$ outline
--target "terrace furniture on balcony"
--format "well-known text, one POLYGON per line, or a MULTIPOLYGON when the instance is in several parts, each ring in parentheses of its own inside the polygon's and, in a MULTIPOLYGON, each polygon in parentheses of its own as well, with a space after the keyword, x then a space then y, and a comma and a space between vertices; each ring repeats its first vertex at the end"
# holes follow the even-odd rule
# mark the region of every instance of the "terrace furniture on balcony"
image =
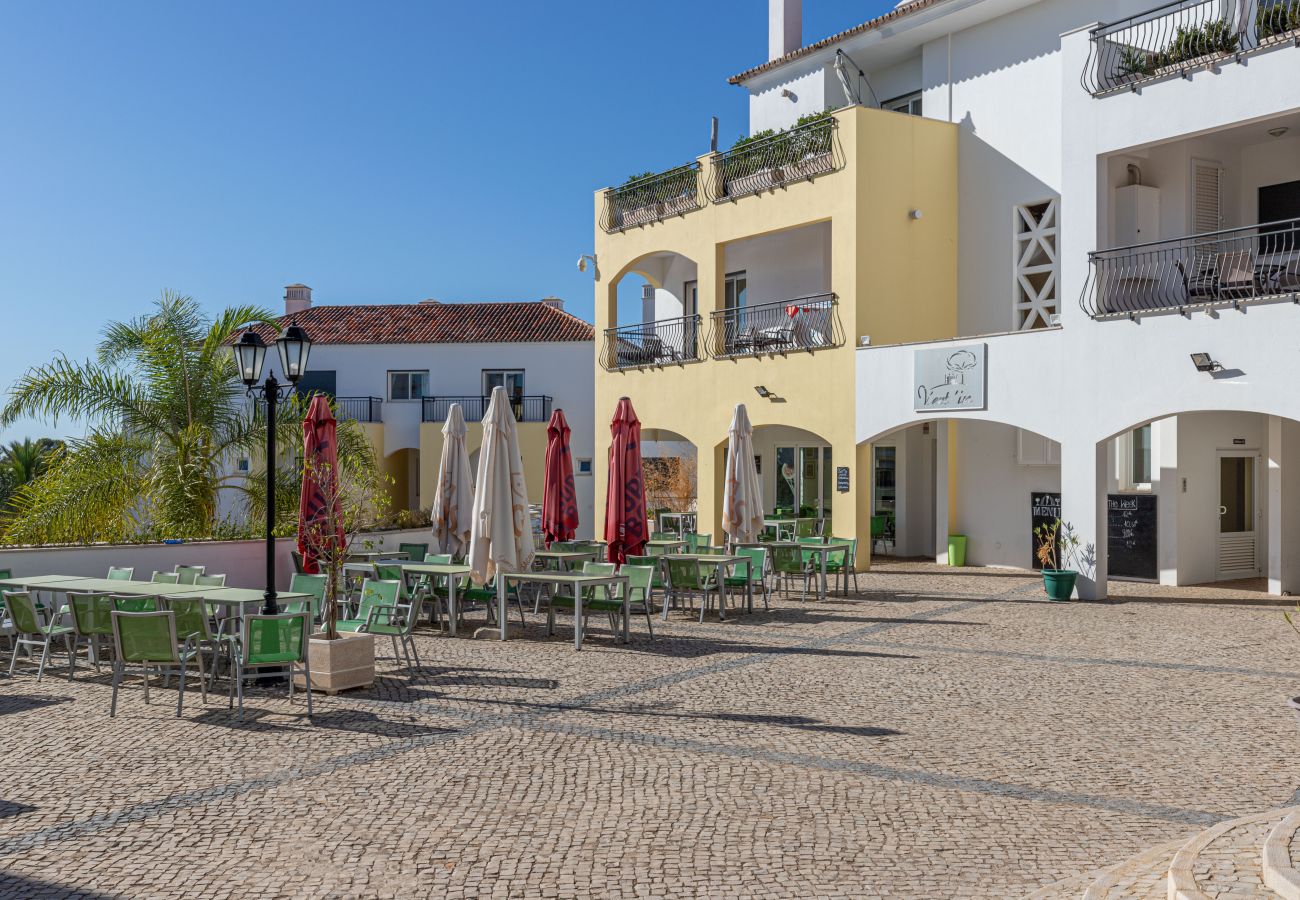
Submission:
POLYGON ((811 352, 841 345, 844 339, 838 316, 838 300, 835 294, 827 293, 759 304, 746 305, 715 311, 711 317, 711 330, 707 343, 714 358, 730 358, 804 351, 811 352))
POLYGON ((696 315, 636 324, 606 329, 601 358, 603 368, 609 371, 683 364, 699 360, 696 337, 700 329, 700 317, 696 315))

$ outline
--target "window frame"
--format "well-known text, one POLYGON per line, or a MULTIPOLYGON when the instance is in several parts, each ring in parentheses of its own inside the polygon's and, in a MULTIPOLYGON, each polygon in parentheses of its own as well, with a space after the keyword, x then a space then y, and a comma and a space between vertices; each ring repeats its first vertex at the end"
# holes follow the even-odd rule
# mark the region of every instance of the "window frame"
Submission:
POLYGON ((911 115, 920 117, 924 115, 923 90, 918 90, 897 96, 881 103, 881 109, 885 111, 899 112, 907 115, 911 115), (915 104, 915 111, 912 110, 915 104))
MULTIPOLYGON (((508 376, 518 374, 521 390, 518 396, 525 396, 527 391, 526 368, 483 368, 481 372, 481 382, 482 396, 489 398, 492 392, 488 385, 488 375, 498 374, 502 376, 502 386, 506 387, 509 380, 508 376)), ((517 395, 507 387, 507 395, 511 400, 517 395)))
POLYGON ((1125 493, 1148 493, 1153 491, 1154 455, 1154 432, 1151 422, 1123 433, 1116 438, 1116 475, 1119 491, 1125 493), (1135 436, 1144 429, 1147 435, 1146 444, 1146 481, 1137 480, 1138 473, 1134 464, 1134 453, 1138 446, 1135 436))
POLYGON ((429 370, 416 370, 400 369, 400 370, 387 370, 387 399, 391 402, 421 402, 424 398, 431 396, 429 392, 430 386, 429 370), (394 390, 394 376, 406 376, 406 397, 396 397, 394 390), (418 396, 411 396, 410 376, 418 375, 423 377, 422 393, 418 396))

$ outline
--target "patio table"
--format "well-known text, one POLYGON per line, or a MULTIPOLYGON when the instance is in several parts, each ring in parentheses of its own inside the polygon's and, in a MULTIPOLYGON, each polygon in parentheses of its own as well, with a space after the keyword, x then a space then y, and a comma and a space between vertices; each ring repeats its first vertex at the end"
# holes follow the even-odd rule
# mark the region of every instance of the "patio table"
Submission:
POLYGON ((598 561, 598 552, 594 550, 586 551, 563 551, 541 550, 535 552, 535 559, 555 563, 561 571, 569 571, 571 564, 589 561, 598 561))
POLYGON ((348 555, 348 559, 377 561, 381 560, 390 559, 396 560, 400 559, 404 560, 409 558, 409 553, 405 551, 364 550, 362 551, 349 551, 348 555))
POLYGON ((796 524, 796 520, 792 518, 773 518, 764 518, 763 524, 765 529, 771 528, 775 533, 778 541, 782 541, 782 533, 784 529, 788 536, 792 537, 796 524))
POLYGON ((834 542, 822 544, 784 541, 780 542, 752 543, 743 543, 735 546, 751 548, 771 548, 775 546, 797 547, 804 552, 810 552, 820 559, 819 572, 820 576, 818 595, 818 599, 826 599, 828 595, 827 555, 831 552, 843 550, 847 553, 852 549, 852 544, 841 542, 834 542))
MULTIPOLYGON (((714 554, 680 554, 680 558, 695 560, 701 565, 712 567, 719 586, 720 597, 719 602, 719 617, 721 621, 725 621, 725 601, 728 593, 725 581, 725 569, 732 569, 736 564, 750 561, 748 557, 714 554)), ((747 580, 746 591, 746 612, 753 613, 752 583, 747 580)))
MULTIPOLYGON (((584 600, 582 587, 600 587, 621 588, 623 598, 628 599, 629 581, 627 576, 613 575, 603 576, 573 573, 528 571, 519 573, 497 573, 498 615, 501 629, 500 640, 507 640, 507 605, 508 583, 513 581, 517 584, 528 583, 555 587, 568 586, 575 605, 575 649, 581 650, 583 635, 583 618, 582 605, 584 600)), ((623 641, 628 642, 630 630, 629 602, 622 603, 622 619, 623 641)))
POLYGON ((454 637, 457 633, 457 621, 458 615, 456 591, 458 578, 469 575, 471 566, 463 564, 444 564, 409 562, 400 564, 403 572, 418 575, 427 575, 431 578, 445 578, 448 586, 448 599, 449 635, 454 637))
POLYGON ((651 547, 660 548, 669 553, 678 553, 682 552, 688 547, 688 543, 683 540, 651 540, 646 542, 646 547, 651 547))

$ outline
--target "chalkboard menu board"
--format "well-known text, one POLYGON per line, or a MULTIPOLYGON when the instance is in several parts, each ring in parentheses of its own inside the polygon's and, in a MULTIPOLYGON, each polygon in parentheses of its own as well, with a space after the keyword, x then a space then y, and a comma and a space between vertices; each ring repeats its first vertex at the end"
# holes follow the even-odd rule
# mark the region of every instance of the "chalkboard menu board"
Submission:
POLYGON ((1108 571, 1111 576, 1153 580, 1158 578, 1156 553, 1157 541, 1157 522, 1156 497, 1151 495, 1115 494, 1108 496, 1107 538, 1108 542, 1108 571))
POLYGON ((1031 497, 1031 527, 1030 544, 1031 566, 1035 569, 1041 569, 1042 567, 1037 557, 1037 548, 1038 542, 1033 534, 1033 530, 1043 526, 1050 526, 1061 516, 1061 494, 1057 492, 1032 492, 1031 497))

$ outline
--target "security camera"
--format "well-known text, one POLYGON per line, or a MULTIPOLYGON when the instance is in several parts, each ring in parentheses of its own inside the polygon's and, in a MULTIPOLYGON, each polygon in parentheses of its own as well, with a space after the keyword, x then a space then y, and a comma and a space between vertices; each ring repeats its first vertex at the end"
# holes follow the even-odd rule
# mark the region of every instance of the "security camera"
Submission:
POLYGON ((587 266, 587 261, 585 255, 580 257, 577 263, 577 268, 580 273, 585 273, 587 266))

